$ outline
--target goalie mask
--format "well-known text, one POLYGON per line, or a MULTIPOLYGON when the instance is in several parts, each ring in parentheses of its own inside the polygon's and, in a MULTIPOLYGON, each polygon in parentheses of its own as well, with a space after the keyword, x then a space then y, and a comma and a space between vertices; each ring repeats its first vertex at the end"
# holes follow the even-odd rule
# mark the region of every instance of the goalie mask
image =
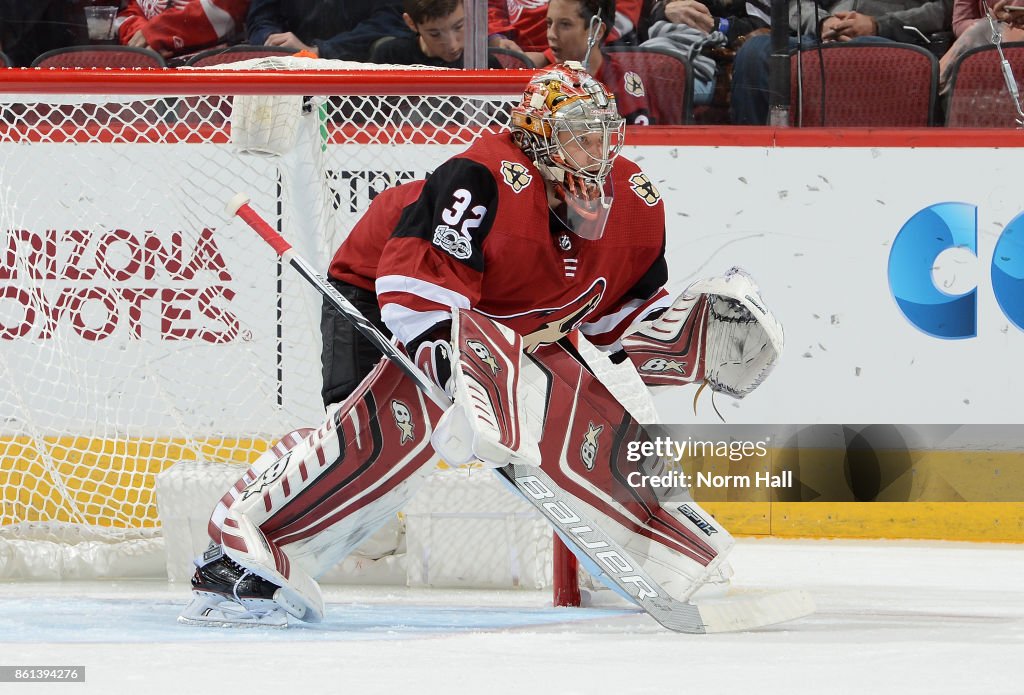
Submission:
POLYGON ((580 237, 591 240, 601 238, 612 203, 613 193, 609 175, 623 142, 624 122, 618 113, 614 95, 602 84, 585 72, 580 62, 568 61, 537 73, 528 84, 522 101, 512 109, 512 135, 526 154, 532 158, 544 178, 554 182, 557 202, 552 202, 552 210, 567 227, 580 237))

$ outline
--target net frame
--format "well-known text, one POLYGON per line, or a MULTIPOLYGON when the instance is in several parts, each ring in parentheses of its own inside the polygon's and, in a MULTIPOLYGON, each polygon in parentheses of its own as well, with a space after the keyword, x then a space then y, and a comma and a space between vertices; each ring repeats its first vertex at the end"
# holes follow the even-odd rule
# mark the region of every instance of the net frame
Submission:
MULTIPOLYGON (((48 70, 16 69, 0 71, 0 94, 5 100, 0 108, 9 109, 50 94, 50 103, 94 103, 115 94, 120 101, 178 99, 184 102, 205 97, 342 95, 381 102, 413 94, 420 98, 446 99, 453 97, 518 100, 531 73, 523 71, 351 70, 265 70, 253 73, 221 68, 198 71, 116 70, 48 70)), ((140 528, 121 527, 116 523, 81 523, 77 511, 63 514, 77 523, 24 521, 12 524, 0 515, 0 542, 7 550, 31 543, 32 549, 21 554, 31 559, 9 563, 1 576, 45 576, 46 566, 60 566, 57 576, 68 576, 68 567, 75 576, 137 576, 152 573, 156 564, 151 555, 163 551, 152 498, 135 500, 147 522, 140 528), (123 557, 146 556, 142 564, 121 562, 123 557), (110 559, 97 560, 98 549, 110 550, 110 559), (48 549, 40 554, 39 545, 48 549)), ((45 128, 33 123, 12 124, 5 118, 0 119, 0 144, 39 138, 57 146, 90 143, 111 146, 130 144, 192 145, 202 143, 229 147, 231 140, 227 118, 200 125, 183 119, 158 125, 117 118, 83 127, 79 124, 45 128)), ((450 124, 420 123, 400 128, 334 123, 320 131, 324 150, 351 141, 362 147, 398 142, 403 145, 438 145, 462 148, 468 143, 465 132, 450 124)), ((245 434, 230 441, 222 436, 196 442, 199 458, 240 463, 252 462, 283 430, 245 434)), ((555 538, 554 577, 555 602, 559 605, 579 605, 574 559, 555 538)), ((0 469, 0 492, 17 486, 18 470, 0 469)), ((166 466, 162 464, 153 469, 131 471, 130 476, 152 478, 166 466)), ((60 437, 37 448, 51 452, 65 446, 60 437)), ((0 204, 11 206, 9 187, 0 184, 0 204)), ((28 440, 47 443, 46 433, 29 431, 28 440)), ((52 473, 52 488, 64 488, 60 472, 52 473)), ((279 265, 275 272, 278 291, 286 279, 279 265)), ((0 461, 13 457, 9 441, 0 461)), ((313 256, 326 259, 321 248, 313 250, 313 256)), ((481 125, 469 118, 471 129, 481 125)), ((55 472, 61 467, 51 464, 47 467, 55 472)))

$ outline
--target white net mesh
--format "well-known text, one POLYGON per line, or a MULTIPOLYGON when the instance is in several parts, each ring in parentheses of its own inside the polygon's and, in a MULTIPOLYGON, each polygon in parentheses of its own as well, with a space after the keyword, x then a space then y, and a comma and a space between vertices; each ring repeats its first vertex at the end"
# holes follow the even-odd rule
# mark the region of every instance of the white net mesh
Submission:
MULTIPOLYGON (((243 101, 265 120, 249 119, 247 137, 278 140, 287 132, 293 139, 276 158, 242 153, 230 137, 233 95, 79 96, 68 93, 0 96, 0 402, 0 543, 31 538, 76 545, 88 540, 125 542, 159 535, 153 476, 180 460, 249 463, 281 433, 322 420, 320 396, 319 295, 280 265, 271 250, 222 211, 225 201, 240 190, 309 259, 325 268, 333 250, 378 191, 423 176, 486 129, 504 127, 514 88, 483 96, 422 96, 413 72, 400 94, 379 98, 344 94, 342 89, 321 84, 317 97, 250 95, 243 101)), ((259 84, 240 82, 248 92, 259 91, 259 84)))
MULTIPOLYGON (((155 496, 156 476, 178 462, 190 462, 161 487, 163 511, 184 534, 168 546, 168 576, 187 579, 189 559, 202 544, 206 516, 233 474, 221 464, 248 464, 285 432, 320 422, 320 298, 305 282, 280 264, 272 250, 222 208, 239 191, 307 258, 324 270, 335 249, 378 191, 423 176, 486 130, 506 128, 510 103, 520 97, 526 76, 468 83, 460 72, 240 74, 194 72, 184 88, 178 72, 148 83, 149 97, 133 94, 75 95, 71 80, 46 95, 0 94, 0 439, 0 577, 138 576, 163 571, 164 551, 155 496)), ((414 584, 539 586, 550 579, 550 537, 541 521, 509 496, 504 506, 460 516, 443 492, 460 484, 432 481, 412 516, 428 526, 413 534, 414 584)), ((351 577, 403 581, 407 570, 403 521, 375 557, 349 558, 338 571, 351 577)), ((629 395, 628 407, 643 421, 654 421, 652 406, 635 373, 612 377, 629 395)), ((456 489, 450 500, 462 499, 473 490, 456 489)))

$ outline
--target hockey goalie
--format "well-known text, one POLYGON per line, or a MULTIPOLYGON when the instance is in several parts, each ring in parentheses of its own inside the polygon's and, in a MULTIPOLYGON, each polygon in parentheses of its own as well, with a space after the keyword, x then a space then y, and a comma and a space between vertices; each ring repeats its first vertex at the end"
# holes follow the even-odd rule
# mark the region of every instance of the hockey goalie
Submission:
MULTIPOLYGON (((696 283, 673 301, 666 292, 665 215, 659 191, 638 166, 619 154, 625 132, 611 92, 572 62, 538 71, 513 111, 511 132, 485 135, 426 178, 381 193, 331 261, 329 282, 367 322, 388 333, 446 398, 442 409, 394 360, 387 359, 326 301, 322 327, 326 422, 313 431, 286 436, 225 493, 209 521, 211 545, 196 562, 192 600, 179 620, 195 624, 286 624, 288 618, 320 622, 325 608, 316 579, 396 514, 434 467, 435 453, 452 465, 476 460, 503 473, 513 492, 533 500, 592 574, 650 612, 652 596, 683 604, 707 584, 728 582, 726 558, 734 539, 682 491, 628 485, 629 472, 657 473, 662 460, 629 461, 626 450, 649 435, 590 372, 568 337, 577 330, 616 361, 630 359, 645 382, 653 386, 701 383, 738 398, 753 390, 770 372, 782 348, 782 332, 749 276, 735 268, 724 276, 696 283)), ((797 617, 792 609, 760 622, 797 617)), ((733 630, 754 623, 731 621, 733 630)))

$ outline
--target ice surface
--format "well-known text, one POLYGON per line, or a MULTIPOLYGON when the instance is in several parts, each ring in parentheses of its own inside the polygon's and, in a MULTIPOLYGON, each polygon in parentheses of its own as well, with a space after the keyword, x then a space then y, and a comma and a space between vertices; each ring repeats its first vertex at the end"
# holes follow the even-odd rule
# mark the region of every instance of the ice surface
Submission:
POLYGON ((805 619, 751 633, 704 636, 673 635, 608 592, 600 592, 586 609, 551 609, 547 592, 471 592, 346 588, 327 589, 328 619, 320 625, 296 625, 283 630, 198 628, 177 625, 175 618, 187 595, 186 587, 134 582, 98 583, 0 584, 0 666, 86 665, 86 684, 0 684, 1 693, 128 693, 144 695, 281 693, 287 695, 393 693, 509 695, 606 693, 683 695, 769 693, 943 694, 1022 693, 1024 646, 1024 546, 935 542, 743 540, 732 554, 738 588, 806 588, 815 596, 819 612, 805 619))

